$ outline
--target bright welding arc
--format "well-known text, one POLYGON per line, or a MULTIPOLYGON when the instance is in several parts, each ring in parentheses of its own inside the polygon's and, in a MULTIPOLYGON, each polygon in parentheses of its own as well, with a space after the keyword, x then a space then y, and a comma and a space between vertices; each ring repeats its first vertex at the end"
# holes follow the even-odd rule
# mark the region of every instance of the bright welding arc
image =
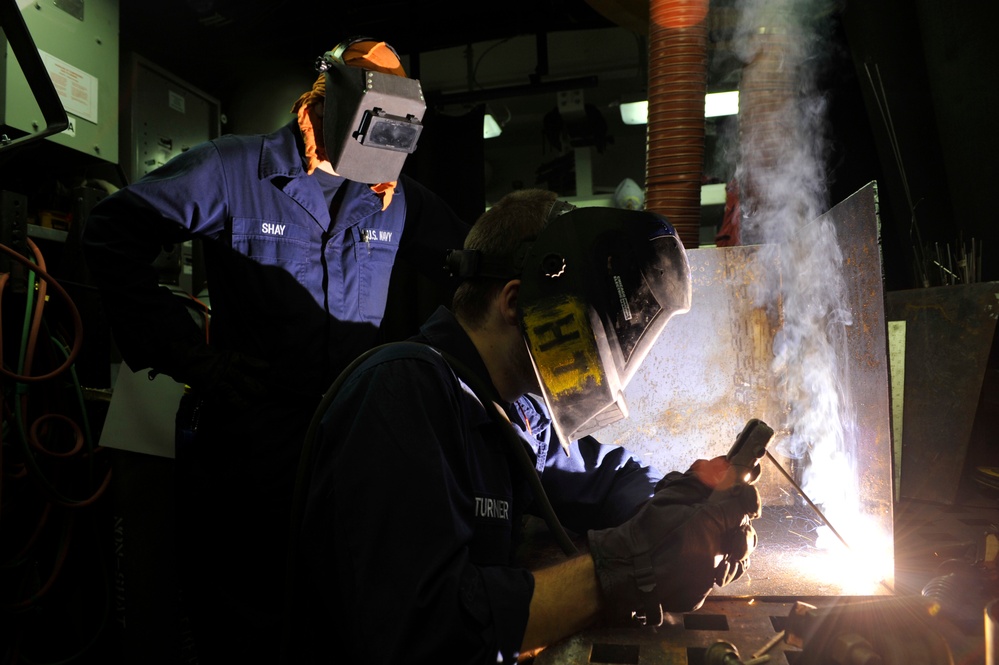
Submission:
POLYGON ((816 504, 808 497, 801 487, 792 477, 773 456, 768 449, 766 455, 781 473, 794 487, 799 494, 808 504, 830 530, 840 541, 847 549, 851 549, 849 545, 845 540, 833 526, 816 504))
MULTIPOLYGON (((794 487, 799 494, 808 504, 830 530, 849 551, 851 547, 834 527, 818 507, 805 493, 800 486, 773 456, 768 449, 766 455, 780 472, 794 487)), ((891 589, 882 578, 880 583, 891 591, 891 589)))

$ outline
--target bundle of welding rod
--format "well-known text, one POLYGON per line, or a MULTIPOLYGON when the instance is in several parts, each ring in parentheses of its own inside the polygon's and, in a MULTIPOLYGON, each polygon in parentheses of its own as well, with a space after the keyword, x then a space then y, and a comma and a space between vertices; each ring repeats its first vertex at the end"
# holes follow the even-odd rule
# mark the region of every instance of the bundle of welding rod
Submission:
POLYGON ((934 243, 933 248, 927 248, 924 255, 927 259, 928 268, 924 271, 923 280, 924 286, 935 286, 973 283, 981 281, 982 249, 981 244, 972 238, 969 246, 960 240, 957 249, 952 251, 950 244, 934 243))

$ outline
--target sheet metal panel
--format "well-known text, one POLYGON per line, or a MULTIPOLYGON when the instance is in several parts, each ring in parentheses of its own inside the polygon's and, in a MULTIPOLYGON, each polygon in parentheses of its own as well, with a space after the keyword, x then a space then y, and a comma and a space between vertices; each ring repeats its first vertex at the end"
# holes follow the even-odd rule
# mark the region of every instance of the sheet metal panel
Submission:
POLYGON ((968 448, 999 314, 999 282, 988 282, 890 292, 887 299, 889 319, 906 322, 901 472, 901 493, 903 497, 952 504, 958 496, 968 448))

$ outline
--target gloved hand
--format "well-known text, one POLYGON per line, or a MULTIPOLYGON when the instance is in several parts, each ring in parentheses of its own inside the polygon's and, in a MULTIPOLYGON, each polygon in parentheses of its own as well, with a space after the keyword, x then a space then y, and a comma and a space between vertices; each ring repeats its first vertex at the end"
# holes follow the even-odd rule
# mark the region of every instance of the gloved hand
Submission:
POLYGON ((724 479, 726 473, 731 466, 725 456, 719 456, 709 460, 697 459, 685 473, 674 471, 666 474, 655 486, 655 492, 670 486, 676 494, 677 500, 684 503, 699 503, 707 501, 714 490, 724 479))
POLYGON ((749 558, 757 543, 757 537, 750 521, 760 516, 761 502, 759 493, 753 485, 739 484, 712 496, 713 489, 699 479, 696 464, 687 473, 670 473, 658 484, 654 495, 632 518, 618 527, 588 531, 589 543, 603 597, 605 618, 611 623, 625 623, 633 618, 647 625, 661 625, 664 612, 686 612, 700 608, 714 584, 724 586, 739 578, 749 565, 749 558))
POLYGON ((175 378, 183 382, 207 398, 216 400, 236 408, 246 409, 266 394, 267 378, 269 364, 261 360, 230 350, 216 350, 206 345, 191 351, 185 356, 182 369, 175 378))
POLYGON ((755 492, 755 499, 749 496, 748 500, 758 502, 754 511, 747 511, 745 523, 738 528, 726 532, 723 537, 723 557, 716 567, 715 584, 722 587, 739 579, 749 566, 749 556, 755 548, 758 538, 751 521, 760 515, 759 494, 753 487, 742 484, 730 486, 725 490, 718 490, 719 483, 724 484, 726 473, 731 466, 723 455, 709 460, 696 460, 686 473, 671 472, 656 484, 656 492, 662 500, 670 496, 676 503, 695 504, 727 500, 744 491, 755 492))

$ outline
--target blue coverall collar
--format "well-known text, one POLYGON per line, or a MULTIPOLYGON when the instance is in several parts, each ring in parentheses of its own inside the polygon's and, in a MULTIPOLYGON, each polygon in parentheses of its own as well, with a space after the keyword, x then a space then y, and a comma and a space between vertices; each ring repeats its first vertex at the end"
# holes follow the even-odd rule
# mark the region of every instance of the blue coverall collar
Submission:
MULTIPOLYGON (((415 338, 448 353, 496 391, 489 377, 489 373, 477 350, 450 310, 441 305, 422 326, 419 335, 415 338)), ((530 434, 528 438, 535 453, 539 454, 538 445, 547 440, 547 434, 551 421, 539 397, 524 394, 513 403, 499 402, 513 423, 523 423, 530 434)))
POLYGON ((280 130, 264 136, 262 143, 259 170, 259 175, 262 180, 270 179, 279 176, 293 178, 306 174, 302 155, 305 148, 295 121, 291 121, 280 130))
MULTIPOLYGON (((263 137, 259 166, 259 177, 263 180, 285 179, 275 183, 278 188, 296 201, 325 229, 331 229, 329 212, 319 183, 307 177, 303 156, 304 146, 296 121, 292 121, 277 131, 263 137)), ((342 187, 347 188, 347 197, 352 204, 341 211, 337 221, 337 226, 349 226, 372 214, 381 211, 381 198, 365 184, 345 180, 342 187)))
POLYGON ((440 306, 427 320, 420 328, 420 334, 414 339, 424 342, 449 354, 476 375, 478 379, 488 384, 494 392, 498 392, 493 385, 486 367, 472 341, 464 331, 451 311, 444 306, 440 306))

